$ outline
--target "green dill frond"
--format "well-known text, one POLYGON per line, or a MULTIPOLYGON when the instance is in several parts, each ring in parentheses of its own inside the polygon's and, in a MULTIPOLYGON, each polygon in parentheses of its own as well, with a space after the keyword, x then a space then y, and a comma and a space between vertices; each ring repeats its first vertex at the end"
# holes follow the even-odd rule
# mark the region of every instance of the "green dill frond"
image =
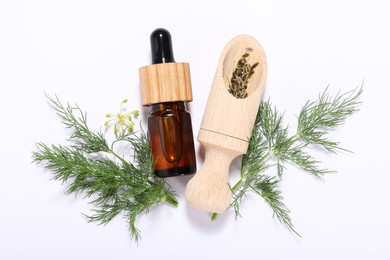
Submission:
MULTIPOLYGON (((281 192, 277 187, 283 173, 287 167, 287 164, 291 164, 321 180, 325 174, 333 171, 319 167, 321 163, 310 154, 310 144, 317 144, 323 146, 327 152, 334 153, 336 149, 341 149, 336 142, 327 138, 329 131, 344 123, 348 117, 358 110, 359 100, 362 93, 362 87, 343 94, 338 94, 333 98, 328 94, 327 89, 320 95, 318 100, 313 102, 309 101, 302 107, 298 120, 298 129, 296 134, 290 135, 288 126, 284 125, 282 114, 271 104, 270 100, 262 102, 259 108, 247 152, 242 158, 241 173, 241 179, 232 187, 233 199, 231 206, 235 212, 236 216, 240 216, 240 205, 247 193, 251 190, 263 198, 272 209, 280 222, 286 225, 288 229, 299 235, 296 231, 290 217, 290 212, 284 203, 281 192), (279 176, 271 177, 266 171, 274 166, 279 176)), ((212 220, 216 219, 216 214, 212 215, 212 220)))
POLYGON ((87 125, 87 113, 82 111, 80 107, 76 105, 72 107, 69 103, 65 107, 56 95, 55 98, 53 98, 47 95, 49 105, 56 111, 56 113, 60 118, 63 125, 67 128, 72 130, 73 132, 68 140, 73 143, 76 147, 80 147, 84 151, 88 153, 102 152, 109 152, 109 148, 107 143, 102 133, 98 132, 98 133, 90 131, 87 125))
POLYGON ((71 146, 53 145, 49 146, 43 143, 36 143, 37 150, 33 152, 33 162, 41 165, 53 174, 53 179, 68 184, 66 194, 83 194, 85 198, 90 198, 90 202, 94 207, 94 214, 90 216, 85 215, 89 222, 94 222, 105 225, 121 213, 127 220, 131 237, 137 241, 140 237, 140 231, 135 227, 136 218, 142 213, 146 212, 149 208, 162 202, 166 202, 174 206, 178 204, 176 196, 164 179, 156 177, 153 173, 154 165, 147 135, 142 131, 133 134, 127 131, 116 134, 114 142, 109 146, 103 134, 91 131, 88 127, 86 114, 77 105, 73 107, 69 105, 63 106, 59 99, 47 96, 51 107, 55 110, 64 125, 73 131, 70 137, 71 146), (114 144, 120 141, 126 142, 134 153, 133 162, 127 161, 113 150, 114 144), (91 157, 95 153, 107 153, 112 155, 118 160, 112 160, 106 157, 91 157))
MULTIPOLYGON (((316 160, 310 155, 305 152, 306 144, 301 143, 296 136, 290 136, 288 126, 283 125, 283 115, 271 104, 270 100, 261 103, 254 128, 249 144, 247 153, 243 158, 242 165, 245 167, 252 164, 256 165, 256 159, 262 158, 266 155, 269 160, 276 159, 276 168, 279 176, 281 177, 285 168, 286 168, 285 163, 292 163, 296 165, 300 168, 318 178, 320 177, 329 170, 319 169, 319 161, 316 160), (251 163, 247 162, 248 158, 254 157, 257 156, 257 158, 253 158, 251 163)), ((259 161, 262 162, 264 159, 259 161)))
POLYGON ((290 216, 290 212, 283 202, 283 196, 281 195, 281 191, 277 189, 279 181, 274 177, 264 175, 260 175, 256 180, 251 187, 253 191, 260 195, 273 210, 274 214, 281 223, 286 225, 287 228, 292 231, 299 236, 300 236, 295 229, 290 216))
POLYGON ((283 126, 283 115, 279 113, 279 112, 276 108, 272 106, 272 105, 269 99, 268 101, 262 102, 260 106, 256 120, 255 128, 257 128, 257 132, 262 134, 266 139, 268 143, 270 148, 274 146, 278 140, 284 137, 287 133, 287 128, 283 126))
POLYGON ((335 153, 337 149, 343 149, 339 147, 339 143, 331 140, 327 136, 329 130, 334 129, 338 126, 344 124, 347 118, 358 110, 357 106, 361 103, 358 100, 362 94, 363 90, 361 87, 342 94, 338 93, 334 98, 330 96, 327 89, 320 95, 318 101, 308 101, 302 108, 299 115, 298 120, 297 135, 306 142, 312 144, 317 144, 323 147, 328 151, 332 153, 335 153))
POLYGON ((317 160, 304 149, 306 147, 301 144, 296 144, 296 145, 285 151, 283 162, 284 161, 289 162, 296 165, 297 167, 306 172, 310 174, 320 180, 322 180, 324 174, 334 172, 331 170, 319 168, 321 167, 319 166, 321 162, 317 160))

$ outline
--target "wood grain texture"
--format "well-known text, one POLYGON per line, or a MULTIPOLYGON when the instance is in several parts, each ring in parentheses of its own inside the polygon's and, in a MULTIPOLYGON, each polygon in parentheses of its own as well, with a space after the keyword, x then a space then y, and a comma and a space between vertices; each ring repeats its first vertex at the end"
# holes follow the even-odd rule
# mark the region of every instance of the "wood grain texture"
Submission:
POLYGON ((223 212, 229 207, 232 197, 232 193, 230 188, 228 171, 231 163, 235 157, 246 153, 259 106, 262 98, 267 72, 267 63, 265 54, 263 48, 253 37, 246 35, 241 35, 234 38, 226 45, 221 54, 212 86, 210 92, 198 135, 198 141, 205 147, 205 160, 202 167, 188 183, 186 189, 186 197, 189 203, 195 207, 206 211, 219 213, 223 212), (228 91, 230 79, 238 61, 244 53, 249 52, 250 54, 247 59, 249 64, 259 63, 258 67, 255 68, 255 72, 248 84, 248 97, 241 99, 237 99, 228 91))
POLYGON ((166 102, 183 101, 187 102, 192 101, 192 90, 189 65, 188 63, 164 63, 141 67, 139 70, 142 104, 147 105, 166 102))

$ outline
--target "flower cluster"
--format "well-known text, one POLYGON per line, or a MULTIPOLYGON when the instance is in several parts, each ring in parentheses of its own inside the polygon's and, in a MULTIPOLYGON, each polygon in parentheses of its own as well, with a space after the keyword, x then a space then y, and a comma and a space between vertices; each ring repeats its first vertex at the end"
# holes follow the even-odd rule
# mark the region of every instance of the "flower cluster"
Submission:
POLYGON ((139 115, 139 111, 137 110, 126 112, 124 108, 123 109, 123 104, 127 103, 128 99, 124 99, 121 104, 120 109, 120 111, 116 114, 107 114, 106 117, 110 119, 103 124, 106 126, 108 126, 110 122, 117 120, 116 121, 114 125, 114 133, 116 136, 121 133, 128 133, 132 132, 135 124, 133 120, 133 117, 137 117, 139 115))

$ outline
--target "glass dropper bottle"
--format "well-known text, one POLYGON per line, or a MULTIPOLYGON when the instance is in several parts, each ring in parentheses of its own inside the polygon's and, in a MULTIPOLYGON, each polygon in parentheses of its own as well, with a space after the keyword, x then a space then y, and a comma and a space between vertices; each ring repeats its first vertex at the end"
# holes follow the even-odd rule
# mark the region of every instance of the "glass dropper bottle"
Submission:
POLYGON ((148 118, 148 133, 154 161, 155 163, 155 174, 160 177, 166 177, 190 174, 196 173, 196 162, 191 117, 189 113, 186 109, 186 102, 192 101, 192 94, 189 63, 176 63, 173 56, 171 36, 169 32, 165 29, 160 28, 153 31, 150 37, 152 56, 152 65, 143 67, 139 69, 140 76, 142 103, 145 106, 150 106, 150 114, 148 118))

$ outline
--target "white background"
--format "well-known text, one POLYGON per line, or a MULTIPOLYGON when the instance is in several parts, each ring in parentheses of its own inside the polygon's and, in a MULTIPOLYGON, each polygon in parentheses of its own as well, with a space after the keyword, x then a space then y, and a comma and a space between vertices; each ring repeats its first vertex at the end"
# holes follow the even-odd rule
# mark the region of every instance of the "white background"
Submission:
MULTIPOLYGON (((369 0, 365 1, 144 1, 91 1, 79 0, 49 1, 0 1, 0 138, 0 259, 271 259, 390 259, 390 214, 388 114, 390 44, 389 31, 390 19, 388 1, 369 0), (149 35, 157 27, 168 28, 172 34, 176 61, 188 61, 191 66, 194 100, 190 106, 195 136, 197 133, 219 56, 225 44, 235 35, 245 33, 256 37, 263 46, 268 57, 269 71, 264 98, 269 98, 285 115, 285 122, 294 130, 298 110, 309 99, 314 99, 328 86, 332 94, 351 90, 364 83, 361 110, 331 135, 344 147, 355 152, 328 156, 316 152, 324 166, 339 171, 320 182, 293 167, 287 169, 280 187, 296 227, 302 238, 293 235, 273 217, 271 209, 258 197, 248 194, 242 205, 242 217, 236 220, 231 209, 214 222, 210 222, 210 215, 191 208, 184 199, 184 191, 188 176, 168 180, 180 196, 178 209, 164 204, 150 210, 149 214, 140 216, 136 224, 143 234, 138 246, 130 239, 125 220, 119 217, 105 227, 87 223, 81 213, 90 213, 91 205, 80 197, 64 196, 66 184, 50 180, 51 175, 31 162, 31 152, 35 150, 35 142, 64 144, 68 134, 46 102, 45 93, 58 96, 65 102, 76 103, 89 112, 89 125, 97 131, 102 127, 106 113, 116 113, 122 98, 129 98, 128 109, 140 109, 138 68, 150 63, 149 35)), ((238 159, 231 169, 232 179, 237 178, 238 159)), ((198 156, 198 168, 202 165, 202 158, 198 156)), ((143 110, 143 121, 147 110, 143 110)), ((201 146, 196 142, 197 151, 201 146)))

